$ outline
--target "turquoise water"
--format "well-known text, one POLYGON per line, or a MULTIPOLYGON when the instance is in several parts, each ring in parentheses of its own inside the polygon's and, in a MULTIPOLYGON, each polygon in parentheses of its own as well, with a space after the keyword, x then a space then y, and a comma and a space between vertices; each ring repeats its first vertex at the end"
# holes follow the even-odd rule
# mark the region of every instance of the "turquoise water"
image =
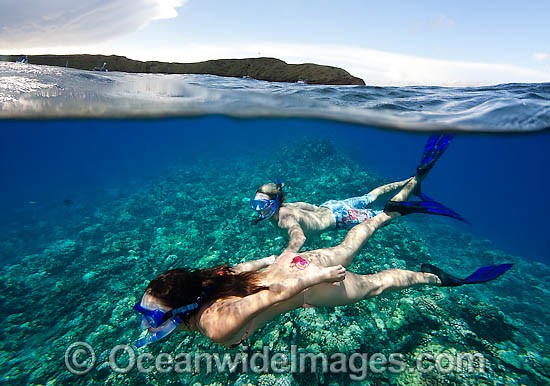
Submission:
MULTIPOLYGON (((134 89, 131 99, 128 89, 137 79, 121 73, 108 78, 75 71, 65 77, 62 69, 34 69, 34 81, 43 85, 28 91, 30 67, 4 70, 3 86, 16 75, 25 78, 2 94, 4 119, 0 123, 1 191, 0 291, 3 308, 0 333, 0 373, 5 384, 237 384, 286 385, 305 384, 472 384, 547 384, 549 379, 548 280, 550 272, 545 220, 550 214, 543 195, 549 189, 545 171, 549 164, 547 123, 548 85, 514 85, 475 90, 475 98, 464 100, 468 90, 336 88, 308 89, 308 100, 295 85, 192 77, 192 94, 182 96, 183 86, 165 81, 172 77, 146 78, 150 93, 134 89), (514 269, 490 284, 449 289, 429 288, 393 293, 345 307, 297 310, 283 315, 252 335, 244 346, 228 349, 214 344, 197 334, 177 333, 162 342, 139 350, 130 347, 139 336, 139 324, 131 309, 151 278, 168 269, 182 266, 200 268, 226 262, 232 264, 281 252, 286 243, 269 224, 252 225, 253 214, 247 204, 258 185, 280 178, 285 182, 289 201, 320 202, 359 195, 383 183, 405 178, 413 173, 429 133, 356 122, 376 120, 381 116, 414 126, 434 115, 433 125, 441 128, 460 115, 463 128, 422 186, 425 192, 464 215, 472 225, 465 225, 446 218, 412 215, 378 231, 356 258, 349 270, 366 274, 389 268, 415 269, 427 261, 464 275, 477 266, 513 261, 514 269), (272 366, 261 368, 265 346, 269 355, 297 353, 322 354, 331 359, 331 369, 312 371, 311 364, 281 372, 272 366), (204 364, 196 370, 184 367, 183 358, 196 352, 255 358, 260 368, 211 369, 204 364), (93 108, 110 104, 129 114, 148 97, 152 106, 172 109, 160 116, 112 118, 93 108), (444 360, 460 354, 480 354, 485 360, 485 371, 447 370, 444 360), (254 109, 259 98, 264 109, 255 116, 235 118, 196 110, 204 101, 212 101, 217 111, 254 109), (374 361, 376 352, 407 364, 407 370, 391 371, 374 361), (317 108, 327 102, 338 116, 322 117, 317 108), (96 355, 75 351, 77 342, 86 342, 96 355), (421 363, 430 371, 413 371, 421 354, 428 358, 421 363), (141 369, 119 345, 123 345, 142 361, 141 369), (162 101, 168 83, 178 90, 162 101), (172 108, 193 105, 179 117, 172 108), (243 99, 242 91, 250 89, 255 98, 243 99), (18 111, 36 119, 18 120, 18 111), (290 108, 291 117, 273 112, 290 108), (174 361, 156 366, 158 357, 174 361), (415 117, 420 105, 429 113, 415 117), (340 354, 355 361, 337 362, 340 354), (354 116, 343 120, 342 108, 354 116), (105 91, 97 83, 111 85, 105 91), (358 105, 368 110, 361 116, 358 105), (516 110, 523 104, 529 112, 516 110)), ((335 246, 346 232, 330 232, 306 242, 305 249, 335 246)))

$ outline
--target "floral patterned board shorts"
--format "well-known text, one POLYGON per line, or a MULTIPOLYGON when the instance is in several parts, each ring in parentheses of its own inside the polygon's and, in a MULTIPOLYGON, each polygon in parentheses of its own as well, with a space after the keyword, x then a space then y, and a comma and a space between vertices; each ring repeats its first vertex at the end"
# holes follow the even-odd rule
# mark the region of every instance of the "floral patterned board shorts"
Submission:
POLYGON ((330 209, 334 216, 336 223, 336 229, 346 229, 348 230, 352 228, 356 225, 365 221, 384 211, 380 210, 373 210, 369 205, 374 201, 373 197, 367 194, 363 196, 350 198, 343 200, 330 200, 320 205, 329 209, 330 209))

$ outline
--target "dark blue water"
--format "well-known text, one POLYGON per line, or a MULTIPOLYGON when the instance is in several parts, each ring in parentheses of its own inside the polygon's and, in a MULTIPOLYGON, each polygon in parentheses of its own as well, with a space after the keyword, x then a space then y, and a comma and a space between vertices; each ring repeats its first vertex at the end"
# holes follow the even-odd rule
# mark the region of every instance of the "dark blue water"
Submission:
MULTIPOLYGON (((305 138, 328 138, 344 153, 368 170, 376 173, 388 181, 406 178, 413 173, 429 133, 391 131, 330 121, 307 119, 258 119, 242 120, 216 116, 207 116, 199 118, 132 120, 5 120, 0 123, 0 178, 3 188, 0 193, 1 227, 7 229, 31 227, 42 219, 56 218, 62 228, 64 216, 86 216, 115 194, 121 196, 145 184, 168 175, 171 169, 185 163, 208 157, 223 159, 230 164, 238 156, 259 154, 274 159, 285 157, 284 145, 305 138)), ((547 220, 550 216, 550 207, 546 202, 546 194, 550 189, 546 170, 550 163, 550 132, 539 132, 532 134, 489 135, 475 134, 458 134, 449 149, 424 183, 424 191, 462 214, 471 222, 471 226, 461 227, 481 238, 489 238, 496 247, 512 254, 550 263, 547 220)), ((252 192, 243 191, 233 193, 247 198, 252 192)), ((33 251, 33 240, 25 240, 26 247, 33 251)), ((286 177, 282 169, 279 176, 261 176, 267 178, 286 177)), ((2 260, 13 260, 17 256, 2 256, 2 260)))

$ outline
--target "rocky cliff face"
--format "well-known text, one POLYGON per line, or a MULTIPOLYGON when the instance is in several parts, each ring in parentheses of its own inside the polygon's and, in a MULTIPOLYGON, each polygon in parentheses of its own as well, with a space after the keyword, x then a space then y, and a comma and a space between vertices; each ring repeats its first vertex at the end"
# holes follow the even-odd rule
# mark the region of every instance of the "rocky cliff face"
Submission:
MULTIPOLYGON (((276 82, 303 82, 309 84, 338 85, 366 85, 362 79, 352 76, 346 71, 340 68, 315 64, 288 64, 280 59, 270 58, 229 59, 212 60, 194 63, 172 63, 153 61, 144 62, 130 59, 123 56, 87 55, 33 55, 27 57, 30 64, 59 66, 87 70, 100 69, 105 62, 107 71, 116 71, 140 73, 206 74, 233 77, 249 77, 255 79, 276 82)), ((2 59, 9 61, 16 61, 19 56, 9 56, 2 59)))

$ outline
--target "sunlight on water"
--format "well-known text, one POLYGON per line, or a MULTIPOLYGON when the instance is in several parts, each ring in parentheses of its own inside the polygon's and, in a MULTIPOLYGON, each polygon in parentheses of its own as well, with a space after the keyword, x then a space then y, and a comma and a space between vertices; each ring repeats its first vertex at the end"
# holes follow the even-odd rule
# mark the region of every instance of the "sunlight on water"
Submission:
POLYGON ((320 118, 387 128, 414 130, 451 130, 499 132, 544 130, 550 126, 550 84, 516 84, 477 88, 405 87, 327 86, 264 82, 250 79, 228 78, 205 75, 182 75, 103 73, 53 67, 0 63, 0 118, 41 118, 74 117, 83 118, 185 116, 220 114, 236 117, 301 117, 320 118))

